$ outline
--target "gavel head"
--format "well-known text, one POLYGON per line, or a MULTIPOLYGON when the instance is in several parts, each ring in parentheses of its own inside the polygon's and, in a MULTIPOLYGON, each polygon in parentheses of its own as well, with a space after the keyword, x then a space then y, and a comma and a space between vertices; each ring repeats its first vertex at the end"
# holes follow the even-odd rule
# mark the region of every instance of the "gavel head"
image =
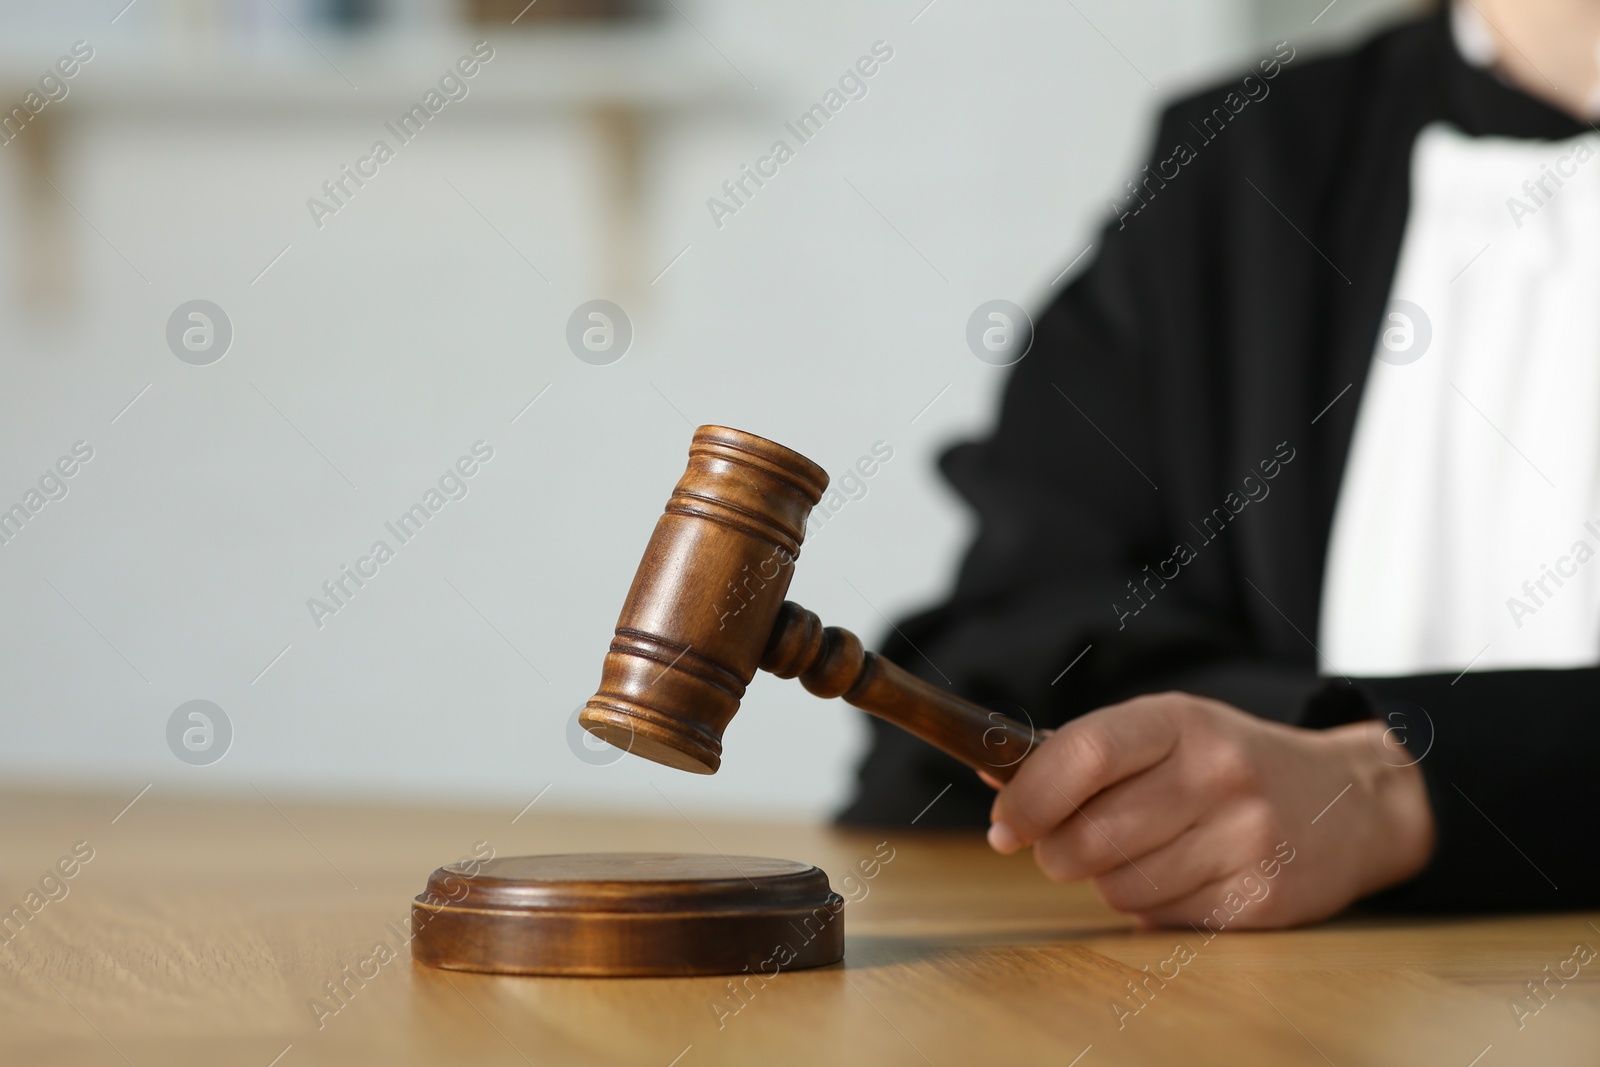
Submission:
POLYGON ((714 773, 720 765, 721 737, 761 661, 788 589, 810 512, 829 484, 826 471, 800 454, 752 434, 720 426, 702 426, 694 433, 687 467, 655 528, 625 602, 603 668, 600 687, 579 715, 584 728, 612 745, 665 765, 698 773, 714 773))

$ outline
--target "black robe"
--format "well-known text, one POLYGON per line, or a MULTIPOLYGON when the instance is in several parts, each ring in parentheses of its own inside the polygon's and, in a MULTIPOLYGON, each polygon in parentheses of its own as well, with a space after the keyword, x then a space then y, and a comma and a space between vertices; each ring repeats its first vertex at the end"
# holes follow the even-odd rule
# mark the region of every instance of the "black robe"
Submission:
MULTIPOLYGON (((1386 32, 1353 52, 1314 60, 1296 57, 1244 93, 1242 75, 1168 108, 1136 198, 1106 227, 1091 264, 1038 319, 1032 348, 1011 375, 994 435, 947 451, 941 470, 979 515, 979 531, 947 603, 900 623, 883 653, 929 681, 1046 727, 1131 695, 1175 689, 1218 698, 1266 718, 1316 728, 1404 710, 1392 721, 1419 760, 1437 824, 1437 849, 1423 874, 1372 903, 1426 910, 1576 908, 1600 903, 1600 706, 1596 669, 1507 671, 1359 680, 1319 676, 1314 645, 1329 533, 1361 393, 1389 293, 1407 215, 1412 144, 1424 125, 1444 120, 1470 135, 1565 139, 1592 129, 1461 60, 1442 14, 1386 32)), ((916 821, 919 827, 984 826, 992 794, 970 770, 897 729, 872 719, 872 744, 843 823, 907 826, 948 784, 952 787, 916 821)))

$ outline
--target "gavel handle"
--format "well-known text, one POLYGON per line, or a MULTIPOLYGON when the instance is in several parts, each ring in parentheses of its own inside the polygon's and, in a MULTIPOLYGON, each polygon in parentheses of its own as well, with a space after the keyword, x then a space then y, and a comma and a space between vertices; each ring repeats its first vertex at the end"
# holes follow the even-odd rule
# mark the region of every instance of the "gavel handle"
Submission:
POLYGON ((867 651, 858 637, 846 629, 823 626, 818 616, 792 601, 783 602, 760 667, 782 678, 798 677, 807 691, 824 698, 841 697, 847 702, 900 727, 994 779, 1008 782, 1029 752, 1043 739, 1043 732, 930 685, 873 652, 867 651))

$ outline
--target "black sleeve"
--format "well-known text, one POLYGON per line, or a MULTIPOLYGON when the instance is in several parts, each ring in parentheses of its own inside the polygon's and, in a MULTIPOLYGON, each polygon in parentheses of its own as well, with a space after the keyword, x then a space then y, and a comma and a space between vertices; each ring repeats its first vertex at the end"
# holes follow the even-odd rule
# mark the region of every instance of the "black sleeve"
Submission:
POLYGON ((1371 711, 1396 731, 1423 774, 1436 825, 1436 847, 1423 874, 1366 901, 1371 908, 1408 911, 1483 911, 1592 908, 1600 903, 1600 856, 1592 832, 1600 820, 1600 669, 1522 670, 1357 680, 1371 711))

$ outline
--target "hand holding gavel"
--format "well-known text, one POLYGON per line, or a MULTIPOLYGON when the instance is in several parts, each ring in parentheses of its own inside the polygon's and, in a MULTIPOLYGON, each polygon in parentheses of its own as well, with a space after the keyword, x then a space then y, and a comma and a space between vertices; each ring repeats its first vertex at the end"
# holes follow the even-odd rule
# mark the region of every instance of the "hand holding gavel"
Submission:
POLYGON ((694 433, 688 465, 652 535, 624 605, 604 666, 600 687, 579 716, 585 729, 611 744, 663 764, 698 773, 714 773, 720 765, 722 735, 758 667, 784 678, 798 677, 807 690, 823 698, 836 697, 895 724, 996 780, 1007 782, 1038 741, 1032 728, 932 686, 871 651, 850 630, 823 626, 817 615, 785 599, 809 515, 828 485, 827 473, 800 454, 751 434, 720 426, 702 426, 694 433))

